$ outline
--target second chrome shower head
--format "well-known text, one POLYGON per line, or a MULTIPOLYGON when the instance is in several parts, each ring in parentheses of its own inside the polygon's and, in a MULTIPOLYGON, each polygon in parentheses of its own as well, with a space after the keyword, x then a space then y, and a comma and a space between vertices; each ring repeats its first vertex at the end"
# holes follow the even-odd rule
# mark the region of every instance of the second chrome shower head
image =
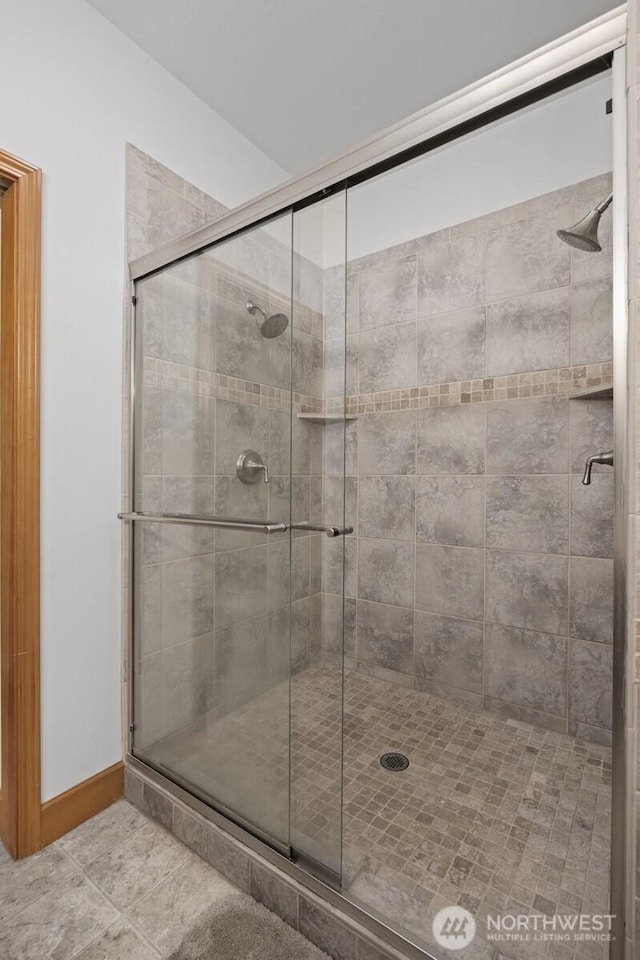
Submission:
POLYGON ((586 216, 573 226, 567 229, 556 230, 556 235, 564 242, 577 249, 589 252, 598 252, 602 249, 597 236, 599 223, 603 213, 612 202, 613 194, 611 193, 592 209, 586 216))
POLYGON ((288 326, 289 321, 287 316, 282 313, 278 313, 268 316, 260 306, 249 300, 246 303, 246 309, 252 315, 259 313, 264 318, 260 328, 261 335, 267 339, 275 338, 284 333, 288 326))

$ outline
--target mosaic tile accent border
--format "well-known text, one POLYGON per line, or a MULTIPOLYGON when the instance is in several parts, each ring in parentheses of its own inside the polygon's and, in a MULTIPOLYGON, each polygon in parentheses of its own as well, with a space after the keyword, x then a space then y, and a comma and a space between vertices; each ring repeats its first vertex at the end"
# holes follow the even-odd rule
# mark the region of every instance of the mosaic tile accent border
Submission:
MULTIPOLYGON (((435 406, 444 406, 540 396, 569 394, 592 388, 612 386, 613 366, 611 362, 595 364, 565 367, 505 376, 420 386, 413 388, 347 396, 346 415, 391 410, 399 410, 435 406)), ((343 408, 341 398, 326 400, 324 413, 340 413, 343 408)))
MULTIPOLYGON (((412 388, 347 396, 346 401, 346 415, 363 413, 421 408, 575 393, 585 390, 611 386, 613 381, 613 366, 611 362, 558 368, 505 376, 427 385, 412 388)), ((162 389, 229 400, 272 408, 288 409, 291 397, 290 391, 268 385, 240 379, 152 357, 144 357, 143 383, 162 389)), ((293 406, 297 412, 339 415, 345 410, 342 398, 321 399, 314 396, 293 392, 293 406)))
POLYGON ((322 412, 323 401, 313 396, 295 393, 272 386, 240 379, 156 358, 144 357, 143 380, 145 384, 166 390, 241 402, 271 408, 288 409, 292 397, 295 410, 309 412, 322 412))

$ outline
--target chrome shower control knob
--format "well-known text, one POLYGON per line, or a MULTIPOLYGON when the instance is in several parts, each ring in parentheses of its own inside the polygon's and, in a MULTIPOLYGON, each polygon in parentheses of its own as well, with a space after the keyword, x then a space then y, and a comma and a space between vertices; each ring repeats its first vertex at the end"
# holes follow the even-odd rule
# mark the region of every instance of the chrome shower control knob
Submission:
POLYGON ((268 469, 259 453, 251 449, 248 449, 241 452, 238 457, 236 463, 236 473, 241 482, 248 484, 254 484, 263 479, 265 483, 269 483, 268 469))

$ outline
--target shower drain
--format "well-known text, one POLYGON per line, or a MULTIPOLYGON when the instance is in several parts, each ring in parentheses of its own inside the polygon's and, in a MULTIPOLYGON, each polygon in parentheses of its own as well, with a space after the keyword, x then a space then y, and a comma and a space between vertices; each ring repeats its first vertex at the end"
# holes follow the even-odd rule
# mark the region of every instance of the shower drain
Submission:
POLYGON ((409 760, 404 754, 393 752, 382 754, 380 759, 380 763, 383 768, 393 771, 402 771, 407 769, 409 765, 409 760))

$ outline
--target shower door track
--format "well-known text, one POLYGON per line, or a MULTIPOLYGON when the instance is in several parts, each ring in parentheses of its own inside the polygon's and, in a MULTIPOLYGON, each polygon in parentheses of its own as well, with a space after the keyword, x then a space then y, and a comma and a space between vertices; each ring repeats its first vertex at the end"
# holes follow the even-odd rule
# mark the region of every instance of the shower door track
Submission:
MULTIPOLYGON (((627 12, 624 5, 395 125, 346 154, 260 196, 207 225, 130 262, 131 298, 129 474, 130 494, 134 491, 135 440, 136 338, 134 282, 287 211, 300 209, 331 194, 336 189, 354 186, 408 160, 417 157, 577 83, 613 67, 614 121, 613 173, 614 181, 614 395, 618 396, 614 417, 617 462, 614 548, 615 594, 613 696, 614 701, 613 750, 611 912, 620 918, 610 960, 622 960, 625 944, 624 920, 627 910, 625 835, 628 829, 625 709, 628 682, 626 666, 627 637, 626 568, 629 465, 626 455, 629 417, 627 407, 626 144, 626 92, 624 58, 612 55, 626 46, 627 12)), ((126 762, 312 892, 318 895, 410 960, 433 959, 432 955, 393 929, 328 882, 315 876, 311 864, 297 865, 293 849, 279 851, 229 814, 220 812, 133 754, 130 743, 126 762)), ((128 649, 129 710, 132 717, 133 607, 131 603, 128 649)), ((129 583, 133 585, 133 558, 130 550, 129 583)))
POLYGON ((340 876, 309 855, 297 849, 295 845, 283 843, 260 829, 218 800, 213 800, 187 778, 176 779, 174 774, 160 763, 144 760, 131 754, 127 763, 133 761, 148 776, 155 774, 158 783, 178 799, 182 800, 199 812, 206 811, 204 815, 209 819, 263 855, 268 851, 277 855, 277 864, 282 868, 283 861, 294 866, 296 872, 311 875, 314 879, 333 891, 340 891, 340 876), (255 843, 247 844, 249 836, 255 843))
POLYGON ((327 868, 317 869, 317 864, 291 847, 288 853, 229 815, 201 800, 199 796, 189 791, 155 767, 130 754, 126 764, 160 787, 174 798, 218 827, 286 876, 337 909, 368 932, 396 951, 406 960, 440 960, 390 927, 385 920, 377 918, 342 893, 327 868))

